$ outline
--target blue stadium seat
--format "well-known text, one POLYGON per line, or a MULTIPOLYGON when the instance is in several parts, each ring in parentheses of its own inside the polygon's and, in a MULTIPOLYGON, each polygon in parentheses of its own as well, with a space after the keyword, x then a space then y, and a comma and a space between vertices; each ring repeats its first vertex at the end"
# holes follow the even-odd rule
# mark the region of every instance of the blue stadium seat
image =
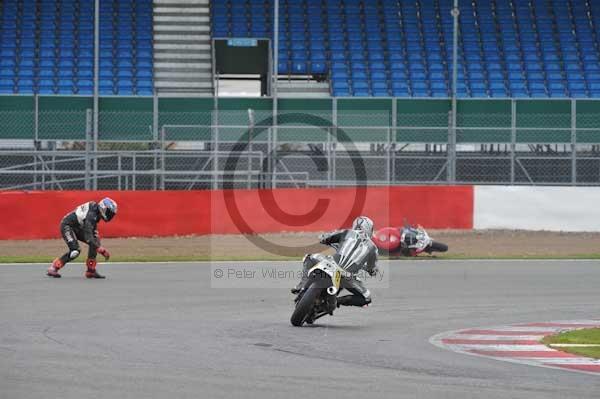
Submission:
MULTIPOLYGON (((442 96, 448 94, 452 51, 452 19, 449 13, 449 0, 405 2, 386 0, 371 3, 355 0, 287 0, 281 2, 279 72, 283 74, 331 74, 333 94, 378 96, 386 92, 393 95, 442 96), (335 63, 348 64, 348 68, 335 68, 335 63), (337 80, 347 85, 336 86, 337 80)), ((461 4, 459 64, 462 96, 498 97, 507 95, 532 97, 598 96, 600 79, 598 0, 582 2, 499 0, 495 2, 467 2, 461 4)), ((25 93, 52 92, 83 94, 89 92, 93 68, 93 2, 47 0, 36 2, 5 0, 0 6, 0 91, 25 93)), ((104 93, 151 93, 153 63, 152 4, 150 0, 101 1, 101 77, 112 82, 101 86, 104 93)), ((214 0, 212 4, 212 36, 272 36, 272 2, 263 0, 214 0)))
MULTIPOLYGON (((92 90, 91 82, 93 63, 93 2, 64 0, 46 0, 42 2, 21 1, 22 12, 17 6, 16 2, 9 0, 0 3, 0 67, 3 71, 0 79, 7 77, 15 80, 14 86, 4 83, 0 84, 0 91, 5 92, 52 94, 91 94, 92 90), (77 80, 85 77, 86 83, 77 80)), ((125 63, 132 63, 132 49, 137 45, 137 56, 144 59, 143 64, 152 66, 152 0, 122 0, 118 2, 101 2, 100 18, 101 32, 101 72, 105 72, 102 76, 114 78, 130 79, 129 84, 133 86, 132 75, 122 74, 117 76, 113 74, 113 65, 120 60, 126 59, 125 63), (113 42, 118 38, 119 42, 113 42)))
MULTIPOLYGON (((448 94, 452 51, 452 20, 449 0, 406 2, 387 0, 371 3, 355 0, 288 0, 279 3, 282 19, 280 41, 290 40, 290 48, 281 45, 287 51, 306 51, 309 55, 290 56, 280 52, 281 73, 316 73, 324 70, 331 71, 333 95, 380 95, 384 89, 381 82, 389 80, 388 89, 394 96, 442 96, 448 94), (306 67, 295 63, 309 62, 306 67), (318 48, 319 56, 312 56, 318 48)), ((593 7, 598 0, 583 2, 500 0, 493 2, 465 2, 461 3, 459 96, 500 97, 538 97, 597 94, 587 86, 598 78, 594 73, 600 71, 596 39, 591 29, 600 23, 588 7, 593 7), (575 21, 577 29, 572 29, 571 21, 575 21)), ((254 31, 257 25, 270 20, 271 1, 255 0, 213 1, 213 32, 225 32, 231 37, 230 25, 238 25, 241 32, 254 31)))

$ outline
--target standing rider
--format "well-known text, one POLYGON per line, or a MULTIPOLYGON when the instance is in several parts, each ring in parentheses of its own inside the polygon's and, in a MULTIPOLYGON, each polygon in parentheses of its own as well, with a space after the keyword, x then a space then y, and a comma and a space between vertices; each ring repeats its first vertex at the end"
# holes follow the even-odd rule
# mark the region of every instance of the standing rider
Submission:
MULTIPOLYGON (((320 235, 320 243, 333 247, 336 251, 333 258, 341 268, 350 273, 353 277, 343 277, 341 281, 341 288, 347 289, 351 294, 336 298, 338 306, 363 306, 371 303, 371 294, 357 274, 364 269, 373 277, 377 272, 378 249, 371 239, 373 232, 373 223, 371 219, 365 216, 359 216, 353 222, 351 230, 340 230, 320 235)), ((323 255, 319 254, 307 254, 303 260, 303 277, 299 284, 291 292, 297 294, 301 292, 308 280, 308 271, 322 259, 323 255)))
POLYGON ((81 251, 78 240, 86 243, 89 247, 88 257, 86 261, 87 270, 85 274, 86 278, 94 278, 101 279, 106 278, 96 271, 96 256, 99 252, 107 261, 110 256, 109 252, 101 245, 97 229, 97 225, 100 220, 108 222, 117 214, 117 203, 113 200, 109 198, 105 198, 97 203, 92 201, 83 204, 79 206, 73 211, 64 216, 60 225, 61 234, 68 247, 68 251, 59 258, 55 259, 47 272, 48 277, 60 278, 61 276, 58 272, 64 265, 78 257, 81 251))

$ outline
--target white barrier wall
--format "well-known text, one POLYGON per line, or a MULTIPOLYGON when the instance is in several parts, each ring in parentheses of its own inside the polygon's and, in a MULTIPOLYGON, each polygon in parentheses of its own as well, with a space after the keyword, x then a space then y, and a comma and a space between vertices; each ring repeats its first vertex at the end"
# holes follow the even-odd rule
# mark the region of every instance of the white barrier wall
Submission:
POLYGON ((474 229, 511 229, 534 230, 563 231, 600 231, 600 187, 536 187, 514 186, 475 186, 474 195, 474 229))

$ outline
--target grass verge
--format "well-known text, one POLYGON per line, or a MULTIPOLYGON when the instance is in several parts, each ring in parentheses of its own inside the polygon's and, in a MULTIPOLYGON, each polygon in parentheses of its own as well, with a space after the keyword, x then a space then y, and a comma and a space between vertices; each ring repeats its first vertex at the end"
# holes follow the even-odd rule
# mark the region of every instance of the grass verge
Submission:
POLYGON ((577 346, 561 346, 570 344, 579 345, 600 345, 600 328, 591 328, 587 329, 574 330, 551 336, 545 337, 542 342, 547 345, 560 344, 560 347, 553 347, 555 349, 566 352, 594 358, 600 359, 600 346, 587 347, 577 346))
MULTIPOLYGON (((302 256, 292 256, 288 257, 266 254, 268 255, 236 256, 149 256, 144 255, 136 256, 115 256, 111 258, 111 262, 179 262, 187 261, 191 262, 222 261, 280 261, 299 260, 302 256)), ((471 256, 464 254, 392 258, 388 257, 379 257, 384 260, 390 259, 407 261, 410 260, 508 260, 563 260, 578 259, 584 260, 588 259, 593 260, 600 259, 600 254, 596 253, 590 254, 580 254, 555 256, 551 255, 526 255, 520 254, 496 256, 471 256)), ((52 256, 35 255, 29 256, 2 256, 0 258, 0 264, 5 263, 50 263, 54 257, 52 256)), ((74 262, 81 263, 85 261, 85 257, 81 257, 74 262)), ((101 257, 98 258, 102 261, 101 257)))
MULTIPOLYGON (((292 257, 283 257, 274 255, 272 256, 256 256, 240 257, 232 256, 228 257, 190 256, 148 256, 112 257, 108 263, 135 262, 196 262, 219 261, 258 261, 289 260, 297 260, 300 258, 292 257)), ((53 257, 49 256, 0 256, 0 264, 5 263, 46 263, 51 264, 53 257)), ((71 263, 82 263, 86 260, 84 257, 71 263)), ((98 261, 104 263, 100 256, 98 261)))

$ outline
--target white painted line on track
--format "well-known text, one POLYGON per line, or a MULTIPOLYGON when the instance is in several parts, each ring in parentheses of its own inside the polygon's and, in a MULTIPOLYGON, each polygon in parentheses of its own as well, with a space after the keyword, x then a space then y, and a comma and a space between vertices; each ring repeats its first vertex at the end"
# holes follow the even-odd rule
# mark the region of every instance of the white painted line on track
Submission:
MULTIPOLYGON (((560 359, 555 359, 551 361, 552 363, 559 364, 583 364, 596 365, 600 365, 600 361, 599 359, 587 358, 583 359, 577 358, 562 358, 560 359)), ((547 359, 543 362, 550 362, 550 359, 547 359)))
POLYGON ((488 340, 492 341, 497 340, 535 340, 537 341, 543 338, 546 335, 513 335, 509 336, 505 335, 474 335, 468 334, 470 335, 463 335, 457 338, 477 340, 488 340))
POLYGON ((538 345, 512 345, 480 344, 450 344, 446 346, 456 351, 476 350, 499 351, 545 351, 554 352, 554 350, 542 344, 538 345))
POLYGON ((539 327, 535 326, 531 326, 517 325, 515 326, 506 326, 498 327, 494 328, 495 331, 508 332, 520 331, 527 332, 531 331, 532 332, 547 332, 551 333, 555 331, 559 331, 564 329, 566 327, 560 326, 541 326, 539 327))

